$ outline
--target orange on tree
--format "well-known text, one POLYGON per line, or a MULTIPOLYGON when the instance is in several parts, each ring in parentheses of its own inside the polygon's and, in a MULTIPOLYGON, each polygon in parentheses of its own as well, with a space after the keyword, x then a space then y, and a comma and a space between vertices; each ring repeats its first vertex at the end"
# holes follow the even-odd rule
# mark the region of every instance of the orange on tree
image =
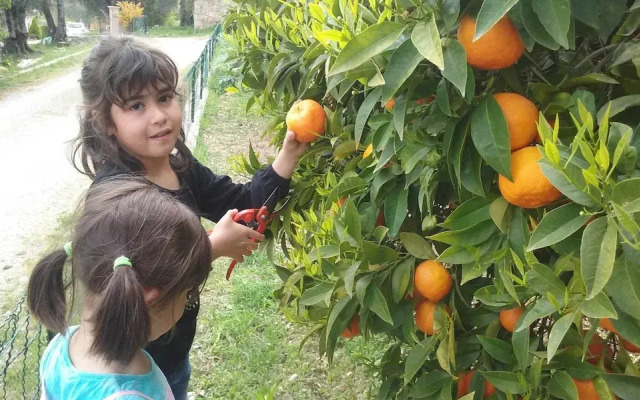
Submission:
POLYGON ((299 142, 308 143, 313 141, 325 134, 326 114, 322 106, 317 102, 310 99, 306 99, 295 103, 288 112, 286 116, 286 122, 287 128, 295 133, 296 138, 299 142))
POLYGON ((369 144, 366 148, 363 153, 363 158, 368 158, 373 152, 373 144, 369 144))
POLYGON ((524 312, 524 308, 520 306, 509 309, 501 310, 499 315, 499 319, 501 324, 506 331, 513 333, 519 319, 524 312))
POLYGON ((595 334, 592 338, 587 348, 587 352, 585 356, 585 360, 593 365, 597 365, 604 352, 604 354, 607 358, 611 358, 613 355, 613 351, 607 344, 599 335, 595 334))
POLYGON ((542 156, 537 147, 526 147, 516 151, 511 154, 511 173, 514 181, 511 181, 502 175, 499 176, 499 188, 502 195, 509 203, 520 207, 529 209, 543 206, 558 200, 561 196, 561 192, 557 190, 543 174, 541 169, 537 162, 542 156))
POLYGON ((608 318, 604 318, 600 320, 600 326, 612 333, 617 333, 617 331, 614 327, 610 319, 608 318))
MULTIPOLYGON (((476 371, 474 370, 468 372, 461 372, 459 375, 459 379, 457 389, 457 394, 456 399, 459 399, 470 392, 471 380, 476 371)), ((486 399, 496 393, 496 389, 490 382, 485 379, 484 384, 484 394, 483 398, 486 399)))
POLYGON ((451 275, 447 269, 439 262, 432 260, 427 260, 418 265, 415 270, 414 279, 414 285, 423 297, 432 302, 437 302, 444 298, 450 291, 452 286, 452 280, 451 275))
MULTIPOLYGON (((415 319, 416 327, 421 331, 428 335, 432 335, 438 331, 438 330, 434 328, 434 320, 437 304, 426 300, 419 302, 415 307, 415 319)), ((445 309, 448 314, 450 312, 449 307, 445 305, 445 309)))
POLYGON ((384 108, 388 111, 392 111, 395 105, 395 100, 396 99, 392 98, 385 103, 384 108))
POLYGON ((625 349, 630 352, 636 353, 640 353, 640 347, 637 346, 623 338, 619 336, 620 341, 625 349))
POLYGON ((349 339, 359 335, 359 318, 357 314, 352 317, 352 318, 348 327, 344 329, 345 330, 341 333, 341 337, 349 339))
POLYGON ((380 210, 376 221, 376 227, 381 226, 385 226, 386 224, 385 218, 383 210, 380 210))
POLYGON ((511 152, 529 145, 535 141, 538 134, 537 125, 539 111, 533 102, 526 98, 516 93, 497 93, 493 95, 502 111, 508 126, 511 152))
POLYGON ((600 396, 597 393, 593 380, 580 380, 572 378, 577 390, 578 394, 578 400, 601 400, 600 396))
POLYGON ((466 53, 468 63, 475 68, 482 70, 502 69, 510 66, 516 63, 524 51, 525 47, 520 35, 507 16, 502 18, 480 38, 474 42, 473 39, 476 29, 476 23, 469 15, 465 15, 462 19, 459 26, 457 36, 459 41, 466 53))

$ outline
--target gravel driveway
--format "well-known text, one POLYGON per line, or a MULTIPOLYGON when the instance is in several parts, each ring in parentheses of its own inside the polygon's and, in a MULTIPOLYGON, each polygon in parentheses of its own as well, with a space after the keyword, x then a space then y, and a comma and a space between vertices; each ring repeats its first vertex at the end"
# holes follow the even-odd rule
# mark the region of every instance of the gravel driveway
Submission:
MULTIPOLYGON (((0 146, 3 150, 0 159, 2 190, 0 197, 0 231, 2 235, 0 242, 0 304, 9 293, 18 294, 26 284, 28 271, 25 265, 28 260, 34 260, 46 250, 46 239, 58 225, 58 218, 61 214, 72 212, 90 183, 90 179, 75 170, 69 160, 70 147, 69 143, 78 133, 77 107, 82 100, 78 82, 80 69, 76 68, 67 73, 34 87, 26 88, 0 101, 0 146)), ((180 38, 142 38, 145 42, 166 52, 176 63, 181 72, 197 59, 207 41, 206 37, 184 37, 180 38)))

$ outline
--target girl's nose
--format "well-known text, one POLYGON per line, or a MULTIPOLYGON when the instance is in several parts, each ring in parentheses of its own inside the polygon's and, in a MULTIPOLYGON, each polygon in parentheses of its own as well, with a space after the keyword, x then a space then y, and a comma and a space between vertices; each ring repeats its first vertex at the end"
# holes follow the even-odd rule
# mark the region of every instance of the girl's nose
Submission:
POLYGON ((152 117, 151 122, 154 124, 163 124, 167 119, 168 118, 164 110, 160 106, 156 105, 154 105, 152 109, 152 117))

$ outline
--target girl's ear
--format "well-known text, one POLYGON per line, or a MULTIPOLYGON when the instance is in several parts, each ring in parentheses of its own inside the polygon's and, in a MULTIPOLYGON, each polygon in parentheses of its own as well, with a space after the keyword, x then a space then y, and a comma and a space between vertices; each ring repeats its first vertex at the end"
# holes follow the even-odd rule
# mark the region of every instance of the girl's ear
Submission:
POLYGON ((151 306, 160 298, 161 292, 158 288, 148 287, 144 287, 142 288, 143 292, 143 296, 145 300, 146 305, 149 307, 151 306))

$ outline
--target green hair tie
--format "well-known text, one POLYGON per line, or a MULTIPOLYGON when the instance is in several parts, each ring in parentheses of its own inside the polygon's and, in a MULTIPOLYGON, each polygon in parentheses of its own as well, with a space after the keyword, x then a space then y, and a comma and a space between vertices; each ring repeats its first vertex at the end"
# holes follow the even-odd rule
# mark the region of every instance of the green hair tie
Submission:
POLYGON ((132 264, 130 260, 125 256, 121 256, 117 258, 116 258, 114 262, 113 269, 115 271, 119 268, 125 266, 132 267, 132 264))
POLYGON ((73 242, 71 241, 69 241, 64 244, 63 248, 67 256, 68 257, 72 257, 73 253, 73 242))

